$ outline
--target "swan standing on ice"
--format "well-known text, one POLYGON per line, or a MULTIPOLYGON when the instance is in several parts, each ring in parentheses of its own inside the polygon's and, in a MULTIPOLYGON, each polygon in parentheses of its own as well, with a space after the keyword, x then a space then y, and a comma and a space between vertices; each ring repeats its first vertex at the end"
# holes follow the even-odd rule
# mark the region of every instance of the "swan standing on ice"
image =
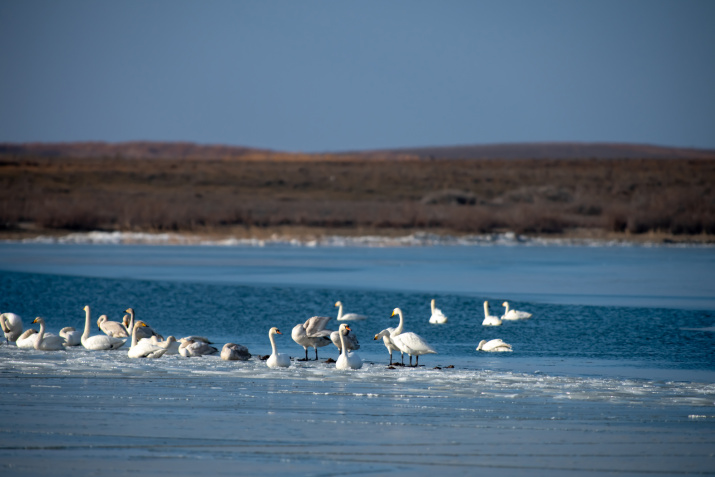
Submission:
POLYGON ((399 350, 403 353, 407 353, 410 358, 410 366, 412 366, 412 356, 417 356, 415 366, 418 366, 419 356, 425 354, 436 354, 437 352, 421 337, 415 333, 411 332, 403 332, 404 326, 404 320, 402 311, 398 308, 395 308, 391 316, 399 315, 399 325, 390 335, 390 339, 399 350))
POLYGON ((337 319, 337 321, 353 321, 364 320, 368 317, 360 314, 352 313, 348 313, 343 315, 343 305, 341 301, 335 302, 335 306, 339 308, 337 319))
POLYGON ((23 324, 20 316, 14 313, 7 312, 0 314, 0 326, 4 333, 7 342, 16 342, 23 332, 23 324))
POLYGON ((505 308, 505 312, 501 319, 504 320, 518 320, 531 318, 532 314, 527 312, 511 309, 509 307, 509 303, 505 301, 502 306, 506 307, 505 308))
POLYGON ((481 340, 476 349, 477 351, 494 352, 512 352, 512 346, 506 343, 500 339, 493 339, 488 341, 486 340, 481 340))
MULTIPOLYGON (((351 351, 360 349, 360 345, 357 336, 349 331, 344 335, 344 342, 347 347, 347 351, 351 351)), ((343 336, 339 330, 331 333, 330 338, 333 344, 338 348, 339 352, 342 352, 343 344, 343 336)))
MULTIPOLYGON (((390 356, 390 360, 389 365, 392 365, 392 351, 401 351, 397 346, 395 346, 390 337, 390 334, 396 329, 394 328, 390 327, 383 330, 374 336, 374 340, 378 340, 378 339, 382 338, 384 344, 387 349, 390 356)), ((404 361, 403 357, 401 361, 404 361)))
MULTIPOLYGON (((282 334, 277 327, 272 327, 269 331, 269 339, 271 343, 272 353, 266 362, 267 366, 271 368, 284 367, 289 367, 291 363, 288 355, 277 353, 274 338, 274 334, 282 334)), ((317 354, 317 348, 316 351, 317 354)))
POLYGON ((104 332, 108 336, 118 338, 130 337, 130 331, 121 323, 114 321, 110 321, 106 315, 101 315, 97 321, 97 325, 100 331, 104 332))
POLYGON ((45 332, 45 323, 44 319, 40 317, 36 317, 32 324, 39 323, 40 327, 39 333, 34 338, 34 347, 36 350, 51 351, 64 350, 64 339, 59 336, 45 332))
POLYGON ((126 338, 116 338, 105 335, 100 335, 90 336, 90 307, 88 305, 83 308, 86 314, 85 327, 81 338, 81 342, 84 347, 89 350, 107 350, 120 348, 126 342, 126 338))
POLYGON ((482 323, 483 326, 502 326, 502 320, 498 317, 493 315, 489 315, 488 301, 484 301, 484 313, 485 317, 482 323))
POLYGON ((37 330, 29 329, 24 332, 17 338, 16 343, 17 347, 23 349, 33 349, 36 337, 33 335, 37 334, 37 330))
POLYGON ((435 299, 431 299, 431 308, 432 314, 429 320, 429 323, 436 324, 442 324, 447 323, 448 319, 443 313, 440 309, 436 308, 435 303, 435 299))
POLYGON ((132 337, 131 346, 128 352, 128 358, 158 358, 164 355, 172 344, 176 342, 175 338, 173 336, 169 336, 166 341, 160 343, 155 335, 148 339, 143 339, 139 340, 137 330, 148 325, 141 321, 137 321, 132 332, 132 337))
POLYGON ((65 341, 65 346, 76 346, 81 345, 81 340, 82 332, 78 331, 73 327, 65 327, 60 330, 59 334, 65 341))
POLYGON ((350 327, 346 324, 341 324, 338 331, 342 342, 342 351, 336 363, 336 369, 360 369, 363 364, 362 360, 357 353, 351 352, 348 351, 348 345, 345 339, 348 332, 351 331, 350 327))
POLYGON ((182 338, 180 341, 183 343, 179 346, 179 354, 184 357, 192 357, 210 355, 218 352, 218 349, 210 345, 205 342, 182 338))
POLYGON ((292 330, 291 336, 294 341, 305 349, 305 357, 302 361, 308 361, 308 348, 311 347, 315 349, 316 360, 318 360, 318 353, 317 348, 329 345, 332 342, 330 338, 332 330, 326 329, 327 324, 332 318, 326 317, 315 316, 310 318, 304 323, 296 325, 292 330))
POLYGON ((220 356, 222 360, 228 360, 226 361, 235 360, 246 361, 250 359, 252 355, 251 355, 246 347, 239 344, 231 343, 226 343, 223 347, 220 356))

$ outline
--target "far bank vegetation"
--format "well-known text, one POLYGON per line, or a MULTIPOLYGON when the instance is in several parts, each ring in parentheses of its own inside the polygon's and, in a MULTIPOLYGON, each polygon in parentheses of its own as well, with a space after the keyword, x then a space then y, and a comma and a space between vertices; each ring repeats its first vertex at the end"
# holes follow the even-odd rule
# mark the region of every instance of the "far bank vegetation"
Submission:
POLYGON ((78 231, 105 230, 164 232, 212 232, 232 227, 259 228, 282 226, 320 227, 339 231, 434 230, 444 233, 471 234, 511 231, 521 234, 558 234, 575 228, 637 234, 659 231, 675 235, 715 234, 715 161, 706 159, 606 159, 362 160, 343 157, 339 160, 240 160, 34 157, 8 154, 0 157, 0 226, 6 231, 25 229, 78 231))

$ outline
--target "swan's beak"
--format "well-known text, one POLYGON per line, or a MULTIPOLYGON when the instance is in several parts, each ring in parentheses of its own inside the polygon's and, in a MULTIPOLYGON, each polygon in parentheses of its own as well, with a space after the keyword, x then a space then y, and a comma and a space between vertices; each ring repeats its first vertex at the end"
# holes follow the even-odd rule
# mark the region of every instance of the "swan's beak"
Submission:
POLYGON ((379 338, 380 337, 376 334, 374 337, 374 340, 378 340, 379 338))
POLYGON ((345 329, 349 331, 352 331, 350 327, 346 325, 345 329))
POLYGON ((277 335, 278 334, 283 334, 278 330, 276 330, 277 335))
POLYGON ((32 324, 38 323, 38 319, 36 318, 35 318, 32 323, 34 323, 32 324))

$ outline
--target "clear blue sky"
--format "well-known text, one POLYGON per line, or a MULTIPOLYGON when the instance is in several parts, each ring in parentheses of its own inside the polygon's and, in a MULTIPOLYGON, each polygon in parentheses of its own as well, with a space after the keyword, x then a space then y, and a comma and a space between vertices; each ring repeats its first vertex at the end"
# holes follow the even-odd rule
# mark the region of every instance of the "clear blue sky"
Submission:
POLYGON ((0 4, 0 142, 21 142, 165 140, 237 145, 306 152, 422 146, 544 141, 627 142, 715 149, 715 1, 577 1, 416 1, 312 1, 50 0, 3 0, 0 4))

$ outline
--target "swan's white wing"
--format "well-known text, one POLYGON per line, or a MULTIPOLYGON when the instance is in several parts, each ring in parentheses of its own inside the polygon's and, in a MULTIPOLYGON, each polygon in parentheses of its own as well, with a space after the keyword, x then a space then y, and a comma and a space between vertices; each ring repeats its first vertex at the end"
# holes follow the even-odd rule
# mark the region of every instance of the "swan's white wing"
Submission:
POLYGON ((407 333, 402 333, 396 337, 391 338, 401 351, 405 352, 412 355, 428 354, 437 352, 421 337, 413 332, 405 332, 407 333))
POLYGON ((315 316, 310 318, 304 323, 304 327, 308 336, 327 336, 324 334, 320 335, 319 333, 325 329, 327 325, 332 318, 328 317, 315 316))

